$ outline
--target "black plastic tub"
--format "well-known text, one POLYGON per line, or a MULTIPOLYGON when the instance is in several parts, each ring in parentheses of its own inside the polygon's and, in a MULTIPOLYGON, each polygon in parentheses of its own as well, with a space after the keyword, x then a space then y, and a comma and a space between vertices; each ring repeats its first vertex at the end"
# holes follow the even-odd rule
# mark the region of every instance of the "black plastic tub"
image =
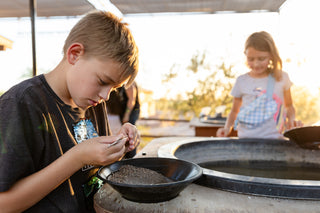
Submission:
MULTIPOLYGON (((249 139, 227 138, 196 138, 176 142, 159 147, 158 154, 161 157, 169 157, 189 161, 200 165, 203 169, 203 175, 195 183, 200 185, 218 189, 240 193, 271 197, 301 199, 320 200, 320 169, 320 150, 315 150, 303 149, 292 142, 287 140, 249 139), (280 173, 285 169, 288 169, 288 175, 284 174, 273 176, 251 172, 243 173, 242 171, 252 167, 256 170, 262 163, 271 171, 278 169, 280 173), (294 174, 295 170, 302 171, 298 176, 294 174), (214 165, 215 167, 211 168, 207 165, 214 165), (246 168, 241 168, 244 164, 246 168), (224 167, 221 171, 220 167, 224 167), (310 173, 308 175, 302 173, 310 173)), ((266 171, 260 172, 265 173, 266 171)))

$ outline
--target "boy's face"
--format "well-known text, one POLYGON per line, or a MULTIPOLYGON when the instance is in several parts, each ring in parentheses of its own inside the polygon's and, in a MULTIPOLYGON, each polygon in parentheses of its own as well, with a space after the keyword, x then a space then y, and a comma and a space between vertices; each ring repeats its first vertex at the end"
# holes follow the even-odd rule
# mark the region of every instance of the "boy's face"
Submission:
POLYGON ((125 81, 120 79, 120 75, 122 72, 119 64, 109 59, 104 61, 97 59, 93 57, 88 58, 80 57, 74 64, 71 69, 67 74, 67 86, 70 97, 77 106, 83 109, 96 105, 103 100, 107 100, 111 91, 116 88, 121 86, 125 81))

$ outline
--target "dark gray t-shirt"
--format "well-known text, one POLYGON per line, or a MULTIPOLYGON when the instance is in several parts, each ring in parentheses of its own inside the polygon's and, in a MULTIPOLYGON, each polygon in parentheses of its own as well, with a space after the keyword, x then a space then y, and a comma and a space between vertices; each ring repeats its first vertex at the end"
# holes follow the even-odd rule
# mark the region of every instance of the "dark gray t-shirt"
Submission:
MULTIPOLYGON (((77 108, 73 108, 65 104, 53 91, 47 83, 43 75, 39 75, 23 82, 13 87, 0 97, 0 191, 7 191, 15 182, 40 170, 47 166, 68 150, 77 144, 74 135, 74 125, 82 119, 83 112, 77 108)), ((89 177, 95 171, 91 170, 84 171, 80 170, 70 177, 72 190, 67 180, 63 183, 38 203, 25 212, 44 212, 48 213, 67 212, 89 212, 85 206, 85 198, 82 185, 87 181, 89 177), (74 189, 74 195, 70 194, 74 189)), ((105 101, 97 106, 89 108, 86 112, 86 118, 91 120, 95 129, 99 135, 109 135, 105 101)))

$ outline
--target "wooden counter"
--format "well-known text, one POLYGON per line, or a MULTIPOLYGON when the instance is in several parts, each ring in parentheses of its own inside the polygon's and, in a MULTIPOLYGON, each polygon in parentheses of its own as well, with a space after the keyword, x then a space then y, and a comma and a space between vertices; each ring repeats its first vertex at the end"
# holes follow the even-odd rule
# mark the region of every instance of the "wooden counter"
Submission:
MULTIPOLYGON (((195 136, 214 137, 216 137, 216 133, 218 129, 224 126, 224 123, 218 123, 201 122, 199 118, 195 118, 190 121, 190 126, 195 128, 195 136)), ((231 134, 228 136, 232 137, 236 137, 238 132, 232 129, 231 134)))

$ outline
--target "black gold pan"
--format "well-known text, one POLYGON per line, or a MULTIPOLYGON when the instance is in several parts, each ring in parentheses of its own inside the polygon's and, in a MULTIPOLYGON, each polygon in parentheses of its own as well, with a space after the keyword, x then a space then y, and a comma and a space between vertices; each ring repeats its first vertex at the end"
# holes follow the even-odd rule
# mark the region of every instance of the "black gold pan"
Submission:
POLYGON ((284 136, 290 139, 290 141, 294 142, 295 143, 302 148, 308 149, 319 150, 320 148, 320 126, 308 126, 304 127, 296 128, 286 131, 284 134, 284 136))
POLYGON ((178 196, 181 191, 190 184, 197 179, 202 175, 202 168, 196 164, 190 162, 177 159, 156 157, 154 158, 136 158, 128 159, 116 162, 108 166, 102 167, 98 172, 98 176, 103 182, 108 184, 117 191, 125 198, 132 201, 146 203, 151 203, 162 202, 170 200, 178 196), (119 183, 109 180, 108 176, 112 174, 113 172, 117 172, 122 165, 130 165, 138 167, 142 167, 148 169, 158 172, 173 181, 172 182, 156 184, 138 184, 119 183))

